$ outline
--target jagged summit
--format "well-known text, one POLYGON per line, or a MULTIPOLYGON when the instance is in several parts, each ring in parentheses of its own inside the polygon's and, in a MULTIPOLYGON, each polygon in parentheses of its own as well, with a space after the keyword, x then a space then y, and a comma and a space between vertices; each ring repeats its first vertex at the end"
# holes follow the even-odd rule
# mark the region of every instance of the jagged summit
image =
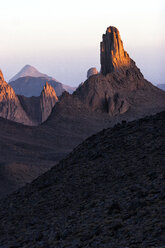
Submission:
POLYGON ((122 40, 121 39, 120 34, 117 28, 112 26, 111 26, 107 28, 106 33, 107 34, 103 34, 103 39, 100 45, 101 47, 100 51, 101 61, 101 73, 105 75, 114 71, 122 67, 127 67, 131 64, 132 60, 130 58, 128 54, 124 49, 122 40))
POLYGON ((40 104, 41 104, 41 108, 42 122, 44 122, 48 117, 51 113, 52 109, 57 101, 58 101, 58 98, 54 89, 47 81, 41 93, 40 104))

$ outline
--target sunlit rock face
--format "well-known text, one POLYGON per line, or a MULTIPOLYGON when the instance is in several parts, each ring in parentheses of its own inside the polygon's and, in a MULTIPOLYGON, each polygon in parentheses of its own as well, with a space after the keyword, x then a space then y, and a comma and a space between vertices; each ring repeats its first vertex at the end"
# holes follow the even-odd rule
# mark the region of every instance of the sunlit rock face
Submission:
POLYGON ((51 113, 52 109, 53 108, 55 104, 58 100, 56 93, 53 87, 47 83, 45 84, 47 85, 45 85, 40 97, 40 101, 42 117, 42 122, 44 122, 48 117, 51 113))
POLYGON ((1 117, 14 121, 29 125, 33 125, 33 122, 28 116, 21 105, 19 100, 14 91, 5 81, 1 69, 0 72, 0 117, 1 117))
POLYGON ((94 67, 90 68, 87 72, 87 78, 91 77, 90 76, 98 74, 98 72, 96 68, 94 67))
POLYGON ((121 39, 120 34, 117 28, 111 26, 107 28, 106 33, 107 34, 103 34, 103 39, 101 43, 100 56, 101 54, 101 73, 105 75, 116 70, 117 70, 122 67, 127 67, 130 65, 131 61, 130 57, 129 56, 125 50, 124 52, 123 43, 121 39))

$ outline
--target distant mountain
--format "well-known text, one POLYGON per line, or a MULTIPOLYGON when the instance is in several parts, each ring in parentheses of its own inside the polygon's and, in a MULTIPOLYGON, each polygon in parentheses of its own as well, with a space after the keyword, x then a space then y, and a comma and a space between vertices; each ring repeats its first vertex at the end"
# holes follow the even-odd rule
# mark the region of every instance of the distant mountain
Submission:
POLYGON ((157 87, 165 91, 165 84, 158 84, 157 87))
POLYGON ((16 80, 21 77, 27 77, 25 76, 36 77, 43 77, 48 79, 52 79, 56 81, 56 80, 51 77, 50 77, 47 75, 40 72, 34 67, 30 65, 25 65, 18 73, 9 80, 9 83, 16 80))
MULTIPOLYGON (((164 247, 164 207, 165 194, 164 190, 165 182, 164 174, 165 170, 164 165, 164 158, 165 144, 164 139, 165 121, 165 112, 132 122, 115 125, 112 129, 106 129, 92 136, 86 140, 76 148, 64 159, 50 170, 42 175, 32 182, 11 195, 0 201, 0 246, 5 248, 10 247, 61 247, 76 248, 80 247, 107 248, 118 248, 125 247, 135 248, 164 247)), ((24 170, 29 167, 23 166, 24 170)), ((18 171, 18 166, 14 166, 18 171)), ((36 150, 40 148, 35 146, 36 150)))
POLYGON ((41 92, 40 96, 36 97, 32 97, 26 98, 28 97, 16 95, 13 89, 10 85, 5 82, 2 72, 0 70, 0 117, 1 117, 17 122, 24 124, 29 125, 35 126, 38 125, 47 119, 51 112, 55 104, 58 100, 56 93, 53 87, 47 83, 46 83, 41 92))
POLYGON ((64 90, 68 91, 69 93, 73 93, 73 91, 77 88, 66 85, 64 85, 55 79, 47 75, 40 72, 35 68, 33 66, 27 65, 23 67, 20 72, 17 73, 14 77, 9 80, 9 83, 14 90, 16 94, 21 95, 28 96, 26 97, 36 96, 40 96, 41 92, 43 88, 47 81, 55 90, 58 97, 59 96, 60 96, 64 90))
POLYGON ((63 85, 60 83, 54 80, 45 78, 46 77, 35 77, 28 76, 24 77, 21 77, 16 80, 9 83, 9 85, 13 88, 17 95, 23 95, 27 97, 36 96, 40 96, 41 92, 43 88, 47 81, 52 87, 53 87, 58 97, 59 96, 60 96, 64 91, 63 85))

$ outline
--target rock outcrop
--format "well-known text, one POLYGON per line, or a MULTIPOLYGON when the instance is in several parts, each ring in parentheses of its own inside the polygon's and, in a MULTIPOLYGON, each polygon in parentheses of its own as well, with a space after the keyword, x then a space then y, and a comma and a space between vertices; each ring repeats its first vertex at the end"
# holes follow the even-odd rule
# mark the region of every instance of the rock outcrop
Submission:
POLYGON ((94 67, 90 68, 87 72, 87 78, 91 77, 90 76, 98 74, 98 72, 96 68, 94 67))
POLYGON ((22 107, 18 97, 17 96, 11 86, 6 83, 3 76, 2 72, 0 70, 0 117, 2 117, 13 121, 22 123, 23 124, 32 125, 34 124, 33 120, 29 118, 29 117, 22 107))
POLYGON ((111 26, 107 28, 106 32, 107 33, 103 35, 103 41, 102 41, 100 46, 101 46, 100 50, 101 58, 101 73, 105 75, 119 69, 123 67, 129 67, 132 62, 127 52, 125 50, 124 52, 123 43, 120 37, 120 34, 117 28, 111 26))
POLYGON ((46 86, 45 84, 43 91, 41 92, 40 101, 41 108, 42 122, 44 122, 48 117, 50 115, 53 108, 55 104, 58 100, 57 95, 56 97, 56 93, 53 87, 46 82, 46 86))
POLYGON ((46 82, 46 83, 39 97, 32 97, 18 96, 21 103, 21 104, 25 110, 29 117, 30 116, 36 124, 34 125, 38 125, 45 121, 49 116, 55 104, 58 100, 58 98, 56 95, 56 93, 53 87, 46 82))
POLYGON ((58 96, 59 96, 64 92, 63 85, 59 82, 56 81, 52 79, 51 80, 44 77, 35 77, 27 76, 25 77, 21 77, 14 81, 10 82, 10 84, 9 84, 14 90, 17 95, 22 95, 27 97, 36 96, 40 96, 43 89, 47 81, 52 87, 53 87, 57 95, 58 96))

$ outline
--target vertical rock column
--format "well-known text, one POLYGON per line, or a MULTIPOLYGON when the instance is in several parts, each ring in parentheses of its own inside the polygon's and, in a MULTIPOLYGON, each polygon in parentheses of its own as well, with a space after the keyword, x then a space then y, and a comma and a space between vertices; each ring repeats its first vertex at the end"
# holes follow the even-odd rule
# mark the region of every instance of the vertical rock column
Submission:
POLYGON ((110 73, 120 68, 121 67, 126 67, 130 65, 130 60, 129 56, 126 51, 125 53, 123 46, 123 43, 120 37, 120 34, 117 28, 113 27, 108 27, 106 33, 107 34, 103 34, 103 40, 100 45, 100 49, 101 67, 101 73, 105 75, 108 73, 110 73))

